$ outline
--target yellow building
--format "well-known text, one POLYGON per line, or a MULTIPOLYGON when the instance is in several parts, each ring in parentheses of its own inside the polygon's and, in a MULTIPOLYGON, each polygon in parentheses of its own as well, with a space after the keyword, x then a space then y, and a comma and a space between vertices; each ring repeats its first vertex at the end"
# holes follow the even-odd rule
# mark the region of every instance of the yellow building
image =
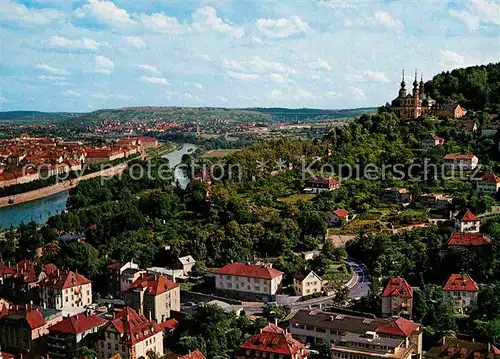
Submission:
POLYGON ((404 79, 404 72, 403 70, 401 86, 398 97, 393 100, 391 104, 391 109, 399 118, 409 120, 418 118, 423 115, 429 114, 433 109, 435 107, 436 101, 427 94, 426 95, 422 76, 420 83, 417 80, 417 72, 415 72, 415 79, 413 83, 413 88, 412 93, 407 93, 405 80, 404 79))

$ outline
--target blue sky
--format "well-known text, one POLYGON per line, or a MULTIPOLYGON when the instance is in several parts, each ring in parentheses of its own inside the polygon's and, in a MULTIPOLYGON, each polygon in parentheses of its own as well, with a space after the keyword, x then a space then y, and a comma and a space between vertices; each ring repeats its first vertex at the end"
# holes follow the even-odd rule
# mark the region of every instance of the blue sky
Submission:
POLYGON ((465 66, 500 61, 500 4, 496 0, 446 1, 387 0, 383 1, 332 0, 284 1, 188 0, 134 1, 116 0, 62 1, 34 0, 26 1, 0 0, 2 41, 0 110, 82 111, 138 105, 247 107, 262 106, 337 108, 377 106, 391 100, 397 94, 402 68, 412 78, 415 68, 427 78, 439 72, 465 66))

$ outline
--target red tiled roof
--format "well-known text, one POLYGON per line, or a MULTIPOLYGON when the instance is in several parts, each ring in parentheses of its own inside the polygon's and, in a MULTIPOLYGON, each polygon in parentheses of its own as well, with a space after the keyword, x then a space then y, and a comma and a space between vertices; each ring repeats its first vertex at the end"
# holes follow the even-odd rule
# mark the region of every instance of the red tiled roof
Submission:
POLYGON ((15 359, 15 356, 12 354, 4 352, 0 352, 1 356, 2 359, 15 359))
POLYGON ((167 319, 166 321, 159 323, 159 326, 164 330, 170 331, 175 330, 178 326, 178 322, 176 319, 172 318, 171 319, 167 319))
POLYGON ((307 356, 307 350, 302 356, 302 349, 304 349, 304 344, 301 343, 293 338, 291 334, 283 332, 279 333, 268 331, 263 331, 251 337, 242 344, 239 348, 246 350, 253 350, 261 352, 273 353, 277 354, 286 355, 294 357, 296 353, 300 359, 307 356))
POLYGON ((120 343, 128 345, 135 344, 144 340, 163 330, 157 323, 148 321, 144 315, 138 315, 132 308, 127 307, 118 313, 115 319, 104 326, 106 328, 112 326, 122 335, 120 338, 120 343))
POLYGON ((447 243, 448 246, 477 246, 490 245, 491 243, 490 239, 486 235, 478 233, 453 233, 449 239, 447 243))
POLYGON ((7 266, 2 263, 0 263, 0 277, 3 277, 4 274, 13 274, 14 272, 15 271, 11 268, 7 266))
POLYGON ((52 326, 49 330, 60 333, 71 334, 77 334, 82 333, 90 329, 97 327, 103 326, 107 321, 101 317, 94 315, 90 315, 78 314, 73 316, 65 318, 61 321, 52 326))
POLYGON ((345 209, 338 209, 331 212, 336 215, 340 218, 348 217, 348 213, 349 214, 345 209))
POLYGON ((277 270, 269 266, 261 265, 250 265, 243 263, 238 262, 234 262, 223 267, 217 270, 216 274, 240 276, 255 278, 268 279, 272 279, 283 275, 283 272, 277 270))
POLYGON ((480 178, 481 182, 494 183, 500 183, 500 178, 495 175, 495 174, 491 172, 487 172, 480 178))
POLYGON ((463 216, 462 215, 461 221, 480 221, 480 219, 473 213, 468 209, 467 209, 463 216))
POLYGON ((334 186, 338 185, 338 181, 333 177, 323 178, 325 177, 311 177, 308 182, 308 183, 325 184, 329 185, 330 186, 334 186))
POLYGON ((151 137, 143 136, 138 139, 142 142, 156 142, 157 140, 158 139, 151 137))
POLYGON ((496 346, 492 345, 491 346, 491 353, 493 353, 495 355, 500 355, 500 348, 499 350, 496 346))
POLYGON ((48 275, 50 275, 56 272, 57 270, 57 266, 51 263, 49 263, 42 266, 42 271, 48 275))
POLYGON ((262 331, 267 331, 271 332, 280 333, 284 332, 284 330, 276 325, 272 323, 269 323, 266 327, 262 328, 261 332, 262 331))
POLYGON ((59 270, 45 278, 41 281, 39 285, 60 290, 88 284, 92 282, 86 278, 82 275, 68 270, 59 270))
POLYGON ((413 298, 413 289, 407 282, 404 278, 396 277, 391 279, 384 289, 382 296, 384 297, 395 296, 408 297, 413 298))
POLYGON ((110 269, 118 270, 126 263, 122 262, 114 262, 112 263, 107 265, 107 268, 110 269))
POLYGON ((476 155, 462 154, 448 154, 443 157, 443 160, 469 160, 474 158, 475 156, 476 155))
POLYGON ((206 359, 205 355, 199 350, 197 349, 185 355, 177 357, 179 358, 177 359, 206 359))
POLYGON ((47 323, 44 319, 43 314, 38 310, 29 310, 25 312, 24 313, 24 314, 26 321, 32 330, 43 326, 47 323))
POLYGON ((477 283, 468 275, 456 274, 452 274, 447 281, 443 289, 446 291, 459 291, 478 292, 479 290, 477 283))
POLYGON ((406 319, 401 317, 382 325, 375 329, 376 333, 381 334, 398 336, 409 337, 413 332, 419 328, 418 324, 406 319))
POLYGON ((132 292, 138 289, 145 289, 146 294, 154 295, 158 295, 168 291, 179 286, 170 280, 166 277, 162 275, 147 273, 142 273, 127 289, 128 292, 132 292))

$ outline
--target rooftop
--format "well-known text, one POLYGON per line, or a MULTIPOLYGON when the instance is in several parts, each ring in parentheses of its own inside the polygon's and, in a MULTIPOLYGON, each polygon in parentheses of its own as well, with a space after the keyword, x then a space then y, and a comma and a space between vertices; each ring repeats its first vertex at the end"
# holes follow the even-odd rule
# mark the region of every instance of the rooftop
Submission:
POLYGON ((275 269, 268 265, 251 264, 247 264, 238 262, 234 262, 223 267, 217 270, 216 274, 240 276, 255 278, 268 279, 272 279, 283 275, 284 273, 275 269))

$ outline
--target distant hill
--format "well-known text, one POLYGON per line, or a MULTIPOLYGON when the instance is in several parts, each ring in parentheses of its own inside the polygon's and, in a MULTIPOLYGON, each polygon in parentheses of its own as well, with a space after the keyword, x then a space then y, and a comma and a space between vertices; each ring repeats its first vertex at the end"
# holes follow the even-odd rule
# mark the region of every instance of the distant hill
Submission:
POLYGON ((0 112, 0 121, 11 121, 34 122, 57 122, 62 121, 80 116, 82 114, 75 113, 71 113, 57 112, 51 113, 36 111, 8 111, 4 112, 0 112))
POLYGON ((238 109, 203 107, 199 108, 185 107, 135 107, 97 110, 89 113, 50 113, 34 111, 18 111, 0 112, 0 121, 39 122, 71 122, 76 125, 83 125, 96 124, 106 120, 115 120, 136 122, 157 120, 181 122, 203 122, 217 119, 232 122, 260 122, 306 120, 314 121, 352 117, 358 117, 364 113, 375 111, 375 108, 350 109, 333 110, 313 109, 304 108, 300 109, 276 108, 248 108, 238 109))

